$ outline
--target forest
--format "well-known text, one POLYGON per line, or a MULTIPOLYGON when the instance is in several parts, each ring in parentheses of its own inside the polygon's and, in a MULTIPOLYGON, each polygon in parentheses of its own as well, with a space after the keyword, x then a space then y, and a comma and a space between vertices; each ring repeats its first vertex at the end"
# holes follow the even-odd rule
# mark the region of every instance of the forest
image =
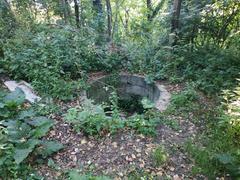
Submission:
POLYGON ((240 178, 240 0, 69 0, 0 0, 0 180, 9 180, 13 179, 26 180, 158 180, 212 179, 233 180, 240 178))

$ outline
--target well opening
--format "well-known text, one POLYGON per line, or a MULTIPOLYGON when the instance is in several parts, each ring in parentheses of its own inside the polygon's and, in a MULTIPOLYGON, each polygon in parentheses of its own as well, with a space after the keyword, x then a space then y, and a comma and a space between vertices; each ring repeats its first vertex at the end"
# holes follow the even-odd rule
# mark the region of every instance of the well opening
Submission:
POLYGON ((144 97, 155 103, 156 107, 159 102, 161 95, 161 89, 155 84, 149 84, 146 82, 144 77, 133 75, 120 75, 116 77, 110 76, 105 76, 94 81, 90 83, 90 88, 86 91, 87 98, 94 100, 94 102, 98 104, 103 103, 109 103, 109 98, 114 89, 115 89, 119 98, 118 104, 121 109, 127 113, 131 114, 136 112, 141 114, 144 110, 141 101, 144 97))

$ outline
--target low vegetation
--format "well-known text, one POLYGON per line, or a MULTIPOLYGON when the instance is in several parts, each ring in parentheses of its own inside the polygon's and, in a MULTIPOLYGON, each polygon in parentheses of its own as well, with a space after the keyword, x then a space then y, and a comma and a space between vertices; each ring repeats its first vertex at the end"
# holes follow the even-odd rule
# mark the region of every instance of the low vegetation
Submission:
MULTIPOLYGON (((54 141, 50 141, 42 139, 48 132, 50 128, 54 125, 53 121, 45 117, 41 116, 37 116, 37 112, 30 109, 24 107, 25 95, 20 89, 17 89, 11 93, 1 93, 0 102, 0 132, 1 136, 0 141, 0 177, 3 178, 8 177, 14 179, 20 177, 28 177, 31 171, 31 165, 36 159, 43 158, 43 159, 55 152, 57 152, 64 147, 59 143, 54 141)), ((30 176, 34 176, 34 172, 30 176)))
POLYGON ((155 118, 148 119, 143 115, 134 115, 126 119, 121 117, 117 110, 113 110, 111 113, 108 111, 111 115, 112 116, 107 116, 102 105, 94 105, 90 100, 86 100, 82 107, 69 109, 67 114, 65 116, 66 121, 72 123, 76 131, 83 131, 87 135, 98 135, 100 136, 108 133, 112 134, 121 129, 127 128, 132 129, 139 133, 146 135, 156 135, 156 127, 159 120, 155 118))
POLYGON ((158 167, 164 164, 164 162, 165 164, 168 158, 168 153, 167 155, 166 151, 163 146, 160 146, 158 147, 153 151, 152 156, 154 164, 154 165, 158 167))
MULTIPOLYGON (((48 171, 40 167, 48 164, 46 160, 49 156, 57 162, 57 157, 52 154, 71 149, 71 147, 64 148, 57 140, 62 140, 59 134, 84 134, 84 139, 91 138, 101 141, 107 138, 116 136, 122 132, 130 132, 130 138, 125 141, 137 136, 143 137, 145 142, 154 142, 156 146, 152 146, 152 155, 148 152, 144 154, 152 162, 151 167, 147 170, 148 163, 131 162, 144 159, 142 154, 138 157, 121 160, 125 164, 134 166, 124 175, 96 176, 105 174, 103 168, 97 172, 77 171, 81 168, 76 165, 76 171, 71 167, 65 169, 60 167, 52 173, 42 173, 43 176, 50 175, 54 176, 60 171, 60 179, 107 179, 116 177, 132 179, 155 179, 160 174, 161 178, 177 179, 176 175, 185 174, 183 178, 227 178, 238 179, 240 175, 240 88, 239 82, 240 62, 240 31, 239 27, 240 17, 240 3, 236 0, 205 0, 201 1, 185 0, 149 0, 145 1, 95 0, 90 1, 64 0, 60 1, 50 0, 46 1, 16 0, 0 0, 0 179, 41 179, 40 171, 48 171), (91 101, 82 102, 79 97, 83 91, 89 89, 89 80, 96 78, 100 75, 107 74, 115 76, 121 72, 143 75, 147 83, 162 83, 167 86, 172 95, 171 102, 167 110, 163 112, 157 111, 148 99, 134 95, 129 100, 121 99, 115 90, 110 94, 109 104, 95 104, 91 101), (16 80, 24 80, 32 85, 35 92, 42 97, 42 101, 35 104, 30 104, 26 101, 23 93, 19 88, 12 92, 7 91, 2 82, 9 79, 16 80), (168 166, 174 164, 172 158, 179 154, 184 156, 182 172, 177 169, 169 170, 168 166), (165 132, 173 135, 164 143, 159 143, 165 132), (150 168, 157 170, 164 168, 163 172, 150 172, 150 168), (50 133, 51 129, 55 131, 55 136, 50 133), (192 166, 191 171, 186 167, 192 166), (169 151, 175 151, 175 155, 169 151)), ((68 153, 70 158, 74 154, 68 153)), ((174 165, 180 167, 182 163, 174 165)))

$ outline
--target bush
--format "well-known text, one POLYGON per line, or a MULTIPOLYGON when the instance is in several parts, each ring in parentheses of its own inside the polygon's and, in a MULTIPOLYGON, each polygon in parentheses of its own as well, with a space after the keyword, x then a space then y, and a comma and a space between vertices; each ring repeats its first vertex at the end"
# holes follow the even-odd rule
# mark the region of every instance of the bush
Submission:
POLYGON ((50 95, 56 98, 63 99, 71 99, 75 92, 85 86, 82 81, 85 79, 86 72, 104 70, 110 71, 115 68, 117 69, 118 67, 120 56, 117 52, 107 52, 107 47, 103 47, 99 48, 94 46, 94 41, 88 35, 75 32, 74 33, 66 29, 59 29, 53 28, 51 29, 43 25, 30 31, 24 31, 20 29, 16 32, 16 35, 7 41, 4 45, 4 59, 0 60, 0 63, 10 75, 17 79, 22 79, 29 82, 41 93, 45 95, 50 95))
POLYGON ((122 123, 119 119, 114 119, 110 116, 106 116, 104 109, 101 105, 95 105, 90 101, 85 101, 85 102, 82 107, 69 109, 66 115, 65 114, 65 119, 69 122, 73 124, 75 130, 79 131, 83 131, 86 135, 100 135, 105 134, 109 132, 113 133, 115 130, 119 129, 122 123))
POLYGON ((219 176, 226 176, 228 173, 233 179, 240 176, 240 156, 239 152, 240 146, 239 142, 240 138, 239 129, 240 112, 239 97, 239 86, 234 91, 230 91, 224 92, 224 101, 223 105, 212 110, 208 110, 211 112, 208 116, 205 116, 205 121, 207 127, 204 132, 202 137, 200 140, 201 146, 194 144, 191 142, 187 144, 186 148, 190 155, 195 159, 196 165, 194 169, 194 173, 202 173, 212 178, 219 176))
POLYGON ((62 145, 56 142, 52 141, 41 140, 42 137, 46 135, 49 130, 53 125, 53 121, 48 119, 44 117, 39 116, 32 110, 22 108, 25 99, 24 94, 20 89, 15 89, 17 90, 4 96, 0 97, 0 163, 0 177, 7 178, 5 177, 16 179, 16 178, 25 177, 24 180, 30 173, 30 155, 33 159, 33 155, 38 156, 44 158, 59 150, 64 147, 62 145))
POLYGON ((175 57, 173 61, 168 61, 163 59, 162 64, 162 74, 169 79, 174 80, 183 80, 194 81, 197 87, 201 90, 207 94, 212 95, 220 94, 221 90, 233 87, 236 83, 236 79, 239 75, 240 69, 240 61, 239 46, 236 42, 236 45, 225 49, 214 46, 207 46, 199 47, 191 51, 188 45, 181 47, 176 47, 175 52, 175 57))
POLYGON ((68 110, 67 114, 65 114, 65 119, 72 124, 75 130, 84 132, 87 135, 103 135, 107 133, 115 133, 118 129, 129 128, 135 130, 136 132, 144 135, 148 135, 152 136, 156 134, 157 120, 153 118, 148 120, 144 115, 135 115, 130 117, 126 119, 121 119, 118 111, 116 111, 116 107, 111 108, 111 112, 112 116, 107 116, 104 111, 104 107, 100 105, 95 105, 90 101, 86 101, 81 107, 72 108, 68 110))
POLYGON ((137 133, 149 136, 154 136, 156 135, 156 131, 157 123, 156 119, 145 119, 144 115, 138 115, 138 114, 128 118, 125 122, 125 126, 131 129, 134 129, 137 133))

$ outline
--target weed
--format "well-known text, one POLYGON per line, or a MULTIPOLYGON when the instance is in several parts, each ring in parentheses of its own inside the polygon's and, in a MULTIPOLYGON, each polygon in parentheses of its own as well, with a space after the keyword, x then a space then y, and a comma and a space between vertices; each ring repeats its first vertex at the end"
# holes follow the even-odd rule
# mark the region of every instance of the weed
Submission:
POLYGON ((168 154, 166 152, 165 148, 162 146, 158 146, 152 153, 152 157, 154 165, 157 167, 161 166, 162 165, 167 162, 168 158, 168 154))
POLYGON ((156 119, 145 119, 143 115, 136 115, 129 117, 125 122, 125 126, 128 128, 136 130, 136 132, 144 135, 151 136, 155 136, 156 134, 156 129, 157 123, 156 119))
POLYGON ((115 110, 115 112, 109 114, 113 114, 115 116, 107 116, 104 111, 104 107, 101 105, 95 105, 89 100, 88 100, 80 107, 72 108, 68 110, 67 114, 65 114, 65 120, 73 124, 75 130, 79 131, 83 131, 86 135, 102 135, 108 133, 115 133, 117 130, 125 128, 129 128, 134 130, 138 133, 152 136, 156 134, 156 132, 157 120, 153 118, 154 119, 145 119, 144 115, 135 115, 130 117, 126 119, 121 119, 119 114, 115 114, 119 112, 115 110))
POLYGON ((56 114, 60 113, 60 106, 56 104, 51 100, 45 100, 47 101, 42 101, 33 105, 33 109, 35 109, 38 113, 39 115, 44 116, 55 113, 56 114))
POLYGON ((110 180, 112 179, 106 176, 94 176, 90 174, 80 174, 77 170, 73 170, 71 171, 70 171, 68 175, 69 179, 70 180, 110 180))
POLYGON ((154 180, 158 178, 154 178, 154 176, 150 174, 149 173, 144 171, 145 170, 139 169, 135 169, 135 170, 128 174, 128 179, 131 180, 154 180))

